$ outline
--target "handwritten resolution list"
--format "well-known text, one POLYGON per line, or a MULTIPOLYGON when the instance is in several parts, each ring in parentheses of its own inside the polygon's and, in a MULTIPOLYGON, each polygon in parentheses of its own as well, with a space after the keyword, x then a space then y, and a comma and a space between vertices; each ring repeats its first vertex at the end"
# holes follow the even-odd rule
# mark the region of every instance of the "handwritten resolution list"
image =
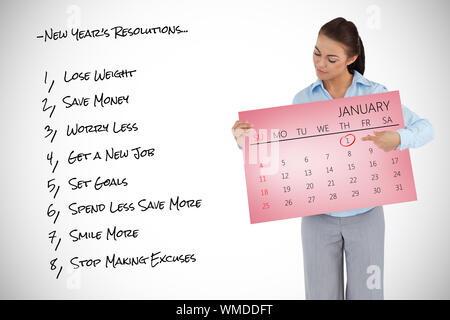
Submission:
MULTIPOLYGON (((141 177, 127 175, 127 168, 133 167, 133 162, 145 162, 145 166, 155 166, 165 158, 153 144, 137 145, 135 141, 140 132, 150 122, 142 118, 126 122, 111 111, 120 108, 140 108, 133 104, 133 95, 123 91, 133 85, 141 72, 138 67, 120 66, 116 68, 107 68, 101 65, 94 69, 66 70, 51 68, 43 70, 41 86, 43 94, 41 103, 43 138, 47 147, 42 156, 48 169, 43 175, 48 204, 45 211, 48 227, 49 256, 48 267, 56 279, 61 279, 65 267, 74 270, 122 269, 126 267, 146 266, 150 269, 167 264, 192 264, 199 260, 196 252, 165 252, 161 250, 146 249, 150 244, 139 242, 145 232, 145 226, 136 227, 133 223, 134 214, 152 214, 156 212, 176 214, 185 214, 201 207, 203 199, 192 199, 170 194, 164 199, 154 199, 143 190, 134 195, 134 201, 121 201, 116 195, 126 189, 141 177), (145 251, 140 254, 114 253, 115 244, 122 241, 136 241, 135 246, 145 251), (90 146, 81 144, 76 139, 81 136, 104 143, 104 147, 91 150, 90 146), (100 215, 103 227, 87 222, 80 228, 76 220, 77 216, 92 219, 100 215), (126 136, 130 148, 112 146, 116 136, 126 136), (108 174, 92 174, 96 170, 86 170, 93 163, 101 163, 108 174), (126 215, 131 227, 115 224, 114 215, 126 215), (112 171, 110 163, 127 161, 119 175, 112 171), (102 111, 102 121, 89 121, 89 112, 102 111), (71 149, 65 154, 58 154, 58 145, 71 149), (113 90, 104 90, 103 84, 114 81, 113 90), (85 114, 84 121, 74 121, 78 112, 85 114), (92 250, 85 250, 77 243, 86 243, 92 250), (81 189, 85 191, 86 199, 79 198, 81 189), (79 94, 81 88, 83 92, 89 94, 79 94), (102 241, 102 246, 95 247, 102 241), (62 218, 66 222, 61 225, 62 218), (54 119, 59 114, 58 120, 54 119)), ((36 36, 38 41, 49 42, 72 41, 76 43, 85 39, 105 38, 116 39, 130 37, 149 37, 161 34, 174 36, 188 32, 177 26, 167 26, 148 28, 130 28, 116 26, 111 28, 103 28, 92 30, 83 30, 76 28, 69 30, 55 30, 51 28, 36 36)), ((157 118, 157 106, 152 117, 157 118)))

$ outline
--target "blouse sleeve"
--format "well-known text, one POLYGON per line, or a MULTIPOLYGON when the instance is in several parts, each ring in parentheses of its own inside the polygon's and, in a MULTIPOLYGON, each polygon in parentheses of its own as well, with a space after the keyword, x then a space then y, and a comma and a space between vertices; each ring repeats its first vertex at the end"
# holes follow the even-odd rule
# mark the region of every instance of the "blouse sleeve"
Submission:
MULTIPOLYGON (((424 145, 430 141, 434 138, 434 129, 429 120, 424 118, 422 118, 407 107, 403 104, 401 105, 405 128, 399 129, 395 131, 399 133, 401 139, 401 143, 397 146, 396 150, 403 150, 407 148, 417 148, 424 145)), ((388 90, 384 85, 380 85, 377 89, 375 93, 387 92, 388 90)))

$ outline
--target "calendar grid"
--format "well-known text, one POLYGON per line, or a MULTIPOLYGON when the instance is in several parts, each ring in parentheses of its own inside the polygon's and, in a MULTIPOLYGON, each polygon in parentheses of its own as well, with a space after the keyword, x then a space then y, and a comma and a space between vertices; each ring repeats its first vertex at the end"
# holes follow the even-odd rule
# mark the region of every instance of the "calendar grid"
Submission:
POLYGON ((371 141, 363 141, 362 137, 369 131, 380 130, 396 130, 404 127, 399 91, 392 91, 383 93, 293 105, 245 111, 239 113, 240 120, 246 120, 253 124, 252 133, 245 139, 244 152, 244 160, 250 218, 250 223, 256 223, 377 206, 387 204, 417 200, 409 149, 386 152, 379 148, 371 141), (362 105, 367 106, 365 113, 358 111, 363 110, 362 105), (274 143, 288 141, 292 143, 274 143), (353 114, 348 110, 356 110, 353 114))

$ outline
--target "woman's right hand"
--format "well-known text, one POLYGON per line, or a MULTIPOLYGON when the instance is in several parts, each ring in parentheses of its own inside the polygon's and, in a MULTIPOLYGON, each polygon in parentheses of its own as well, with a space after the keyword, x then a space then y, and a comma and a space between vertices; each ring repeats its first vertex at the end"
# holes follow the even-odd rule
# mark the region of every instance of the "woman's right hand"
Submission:
POLYGON ((233 126, 232 128, 232 132, 235 139, 238 144, 242 147, 244 146, 245 136, 246 136, 250 135, 251 131, 250 129, 253 128, 253 124, 252 124, 245 120, 237 120, 233 126))

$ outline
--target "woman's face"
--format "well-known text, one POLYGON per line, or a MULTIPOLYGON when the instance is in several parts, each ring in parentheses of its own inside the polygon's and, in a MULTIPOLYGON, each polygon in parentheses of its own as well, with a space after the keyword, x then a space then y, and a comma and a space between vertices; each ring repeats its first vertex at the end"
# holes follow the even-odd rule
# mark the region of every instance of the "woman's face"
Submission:
POLYGON ((344 72, 347 72, 347 66, 355 61, 358 55, 351 57, 347 57, 346 53, 346 49, 344 45, 319 33, 313 54, 313 60, 317 76, 322 80, 330 80, 340 75, 344 72))

